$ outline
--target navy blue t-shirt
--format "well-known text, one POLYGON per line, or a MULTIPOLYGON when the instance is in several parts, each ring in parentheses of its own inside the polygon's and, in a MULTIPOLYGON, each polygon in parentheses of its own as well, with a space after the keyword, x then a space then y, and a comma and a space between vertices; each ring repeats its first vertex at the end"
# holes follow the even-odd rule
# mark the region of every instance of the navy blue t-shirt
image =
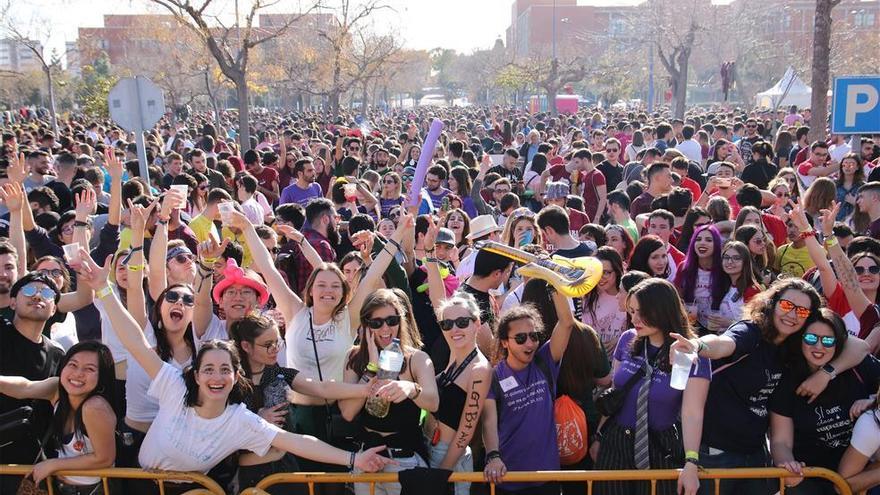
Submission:
POLYGON ((834 379, 812 404, 808 403, 806 397, 798 396, 795 391, 805 377, 787 371, 770 401, 770 408, 772 412, 792 419, 794 426, 794 437, 793 454, 795 459, 808 465, 822 467, 833 470, 837 469, 843 454, 849 445, 854 423, 850 418, 849 412, 852 405, 856 400, 865 399, 876 390, 880 379, 880 360, 869 355, 855 368, 844 372, 834 379))
POLYGON ((736 344, 735 352, 729 357, 712 362, 712 369, 716 370, 709 388, 705 409, 702 443, 720 450, 746 454, 750 454, 762 451, 766 442, 765 438, 769 425, 768 402, 781 380, 783 373, 783 365, 778 355, 778 346, 762 339, 760 329, 750 321, 740 321, 729 328, 724 335, 733 339, 736 344), (726 364, 737 363, 723 369, 726 364))

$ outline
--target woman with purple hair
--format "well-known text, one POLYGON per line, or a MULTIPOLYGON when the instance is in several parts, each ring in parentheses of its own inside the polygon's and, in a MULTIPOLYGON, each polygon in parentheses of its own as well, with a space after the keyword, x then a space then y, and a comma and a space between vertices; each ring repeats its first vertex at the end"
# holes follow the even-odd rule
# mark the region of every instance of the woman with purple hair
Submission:
POLYGON ((691 240, 684 260, 678 270, 675 279, 675 284, 687 308, 690 320, 698 325, 701 335, 709 332, 709 315, 718 311, 726 291, 723 282, 725 276, 721 261, 722 243, 720 234, 714 226, 709 225, 696 230, 691 240))

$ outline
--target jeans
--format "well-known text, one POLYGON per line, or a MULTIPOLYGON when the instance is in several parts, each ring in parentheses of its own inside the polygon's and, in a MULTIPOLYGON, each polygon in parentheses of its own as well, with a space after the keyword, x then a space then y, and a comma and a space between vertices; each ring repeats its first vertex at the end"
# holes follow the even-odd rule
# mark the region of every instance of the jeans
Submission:
MULTIPOLYGON (((430 457, 429 461, 430 467, 438 468, 444 459, 449 449, 449 444, 445 442, 439 442, 435 445, 429 445, 430 457)), ((473 471, 473 460, 471 448, 468 446, 452 468, 452 472, 469 472, 473 471)), ((469 495, 470 487, 470 483, 466 482, 454 483, 454 495, 469 495)))
MULTIPOLYGON (((732 452, 721 452, 711 448, 713 452, 711 455, 709 446, 704 445, 700 446, 700 461, 703 467, 708 469, 715 468, 770 467, 769 456, 766 451, 761 451, 750 454, 743 454, 732 452)), ((738 495, 742 494, 757 495, 769 495, 778 491, 778 484, 777 480, 757 479, 744 479, 740 480, 722 480, 720 484, 719 495, 738 495)), ((714 482, 703 481, 700 485, 699 495, 710 495, 714 493, 714 482)))
MULTIPOLYGON (((417 454, 410 457, 398 458, 393 459, 398 463, 395 465, 388 465, 380 472, 389 473, 396 473, 404 470, 427 466, 426 462, 417 454)), ((398 483, 375 483, 375 495, 399 495, 402 486, 398 483)), ((354 483, 355 495, 370 495, 370 483, 354 483)), ((354 473, 359 474, 364 471, 355 468, 354 473)))

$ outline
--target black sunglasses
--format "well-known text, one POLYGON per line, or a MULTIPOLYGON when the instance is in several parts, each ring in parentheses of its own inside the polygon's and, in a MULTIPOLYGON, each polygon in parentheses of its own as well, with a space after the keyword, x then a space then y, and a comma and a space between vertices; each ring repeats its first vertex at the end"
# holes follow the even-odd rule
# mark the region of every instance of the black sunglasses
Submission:
POLYGON ((443 331, 449 331, 453 329, 453 326, 456 326, 461 329, 464 329, 468 327, 472 321, 476 321, 476 319, 472 317, 461 317, 454 319, 445 319, 438 322, 440 326, 443 331))
POLYGON ((194 306, 194 296, 190 294, 182 293, 175 291, 170 291, 165 294, 164 298, 167 303, 174 304, 180 300, 184 306, 194 306))
POLYGON ((522 333, 507 337, 510 339, 511 338, 519 345, 525 344, 528 338, 534 342, 539 342, 540 338, 540 334, 537 332, 530 332, 528 333, 522 333))
POLYGON ((48 276, 52 278, 56 278, 63 277, 64 273, 61 269, 41 269, 36 271, 40 272, 38 273, 48 276))
POLYGON ((194 260, 194 256, 190 254, 179 254, 171 258, 180 264, 184 264, 186 263, 194 260))
POLYGON ((855 271, 858 275, 862 275, 866 273, 866 272, 875 275, 880 274, 880 266, 875 265, 869 267, 859 266, 855 266, 855 271))
POLYGON ((401 319, 399 315, 392 315, 385 318, 365 319, 364 322, 372 329, 379 329, 385 324, 390 327, 397 327, 400 323, 401 319))

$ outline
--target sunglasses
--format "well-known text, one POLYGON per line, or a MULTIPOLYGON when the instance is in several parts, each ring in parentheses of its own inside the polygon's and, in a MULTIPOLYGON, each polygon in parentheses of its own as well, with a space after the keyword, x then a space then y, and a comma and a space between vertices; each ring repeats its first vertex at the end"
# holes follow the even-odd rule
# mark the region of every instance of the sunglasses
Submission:
POLYGON ((46 287, 40 288, 36 285, 32 284, 28 284, 21 288, 20 292, 23 295, 30 298, 39 295, 42 299, 47 300, 52 300, 56 297, 56 292, 50 288, 46 287))
POLYGON ((207 190, 209 189, 209 185, 202 185, 198 187, 200 188, 198 189, 203 190, 207 190))
POLYGON ((619 149, 614 149, 606 148, 605 152, 619 152, 619 149))
POLYGON ((176 302, 181 301, 184 306, 190 307, 194 306, 194 296, 191 294, 183 293, 175 291, 168 291, 164 297, 165 301, 171 304, 178 303, 176 302))
POLYGON ((775 194, 777 198, 791 197, 789 193, 779 192, 778 192, 775 194))
POLYGON ((401 177, 404 182, 408 182, 413 180, 413 176, 408 175, 405 175, 401 177))
POLYGON ((869 267, 859 266, 855 266, 855 272, 859 275, 864 275, 866 272, 875 275, 880 274, 880 266, 874 265, 869 267))
POLYGON ((821 341, 821 345, 826 348, 832 348, 836 346, 836 336, 822 336, 821 338, 817 335, 813 333, 805 333, 803 336, 803 342, 808 345, 811 346, 815 345, 821 341))
POLYGON ((525 344, 527 339, 529 339, 533 342, 539 342, 540 338, 540 334, 537 332, 531 332, 527 333, 522 333, 509 337, 513 339, 519 346, 525 344))
POLYGON ((363 321, 372 329, 380 329, 383 325, 387 325, 389 327, 395 327, 399 325, 401 320, 400 315, 392 315, 384 318, 366 319, 363 321))
POLYGON ((194 256, 191 254, 184 254, 182 253, 177 255, 172 258, 170 258, 180 264, 184 264, 188 262, 190 262, 194 260, 194 256))
POLYGON ((783 313, 788 313, 794 310, 798 318, 804 320, 808 318, 811 312, 810 308, 805 307, 797 305, 791 301, 786 299, 780 299, 778 304, 783 313))
POLYGON ((281 248, 276 246, 269 249, 268 250, 271 254, 276 255, 280 253, 281 248))
POLYGON ((279 350, 285 346, 285 340, 276 340, 265 343, 261 344, 254 344, 255 346, 262 347, 268 352, 273 352, 279 350))
POLYGON ((52 278, 56 278, 63 277, 64 273, 61 269, 42 269, 37 271, 41 274, 52 278))
POLYGON ((349 147, 349 150, 355 152, 360 151, 361 148, 357 146, 353 147, 349 147))
POLYGON ((476 319, 471 317, 461 317, 454 319, 445 319, 438 322, 440 327, 444 331, 449 331, 453 329, 453 326, 456 326, 460 329, 464 329, 468 327, 472 321, 476 321, 476 319))

